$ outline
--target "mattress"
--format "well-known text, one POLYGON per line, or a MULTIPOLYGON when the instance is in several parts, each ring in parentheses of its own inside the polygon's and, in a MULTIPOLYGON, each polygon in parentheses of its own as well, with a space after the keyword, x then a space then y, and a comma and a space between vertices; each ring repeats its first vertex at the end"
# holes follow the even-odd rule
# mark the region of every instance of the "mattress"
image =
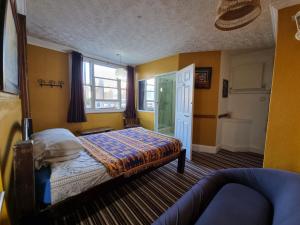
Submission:
POLYGON ((78 158, 64 162, 52 164, 50 168, 44 168, 41 170, 37 171, 36 178, 37 176, 37 182, 39 193, 38 193, 40 201, 44 204, 54 204, 72 196, 79 194, 99 184, 100 184, 105 182, 113 178, 108 174, 104 165, 96 160, 85 151, 83 150, 78 158))

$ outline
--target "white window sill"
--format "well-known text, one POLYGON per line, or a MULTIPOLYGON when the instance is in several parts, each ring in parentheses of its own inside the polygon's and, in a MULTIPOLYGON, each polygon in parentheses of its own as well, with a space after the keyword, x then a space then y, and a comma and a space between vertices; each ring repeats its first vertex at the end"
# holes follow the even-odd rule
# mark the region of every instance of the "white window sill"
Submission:
POLYGON ((86 108, 85 113, 88 114, 101 114, 105 113, 103 114, 108 113, 122 113, 126 110, 125 109, 115 110, 112 109, 98 110, 89 109, 88 111, 86 108))
POLYGON ((138 112, 145 112, 154 113, 154 109, 153 111, 147 110, 138 110, 138 112))

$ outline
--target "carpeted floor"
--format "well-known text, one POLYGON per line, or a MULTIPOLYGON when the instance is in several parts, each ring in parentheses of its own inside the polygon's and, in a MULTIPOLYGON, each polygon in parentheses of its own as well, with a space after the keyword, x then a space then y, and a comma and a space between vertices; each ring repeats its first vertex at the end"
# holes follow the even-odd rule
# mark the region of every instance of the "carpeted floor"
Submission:
POLYGON ((177 161, 173 162, 147 174, 129 183, 116 188, 104 196, 95 196, 94 201, 75 209, 71 214, 66 215, 58 220, 53 222, 53 224, 63 224, 67 225, 76 224, 86 225, 99 224, 104 224, 111 225, 120 224, 124 225, 131 224, 137 225, 142 224, 150 224, 156 219, 169 207, 198 181, 206 175, 218 169, 238 167, 262 167, 263 156, 252 153, 234 153, 223 150, 216 154, 198 153, 193 153, 193 161, 186 161, 185 174, 179 174, 176 172, 177 166, 177 161))

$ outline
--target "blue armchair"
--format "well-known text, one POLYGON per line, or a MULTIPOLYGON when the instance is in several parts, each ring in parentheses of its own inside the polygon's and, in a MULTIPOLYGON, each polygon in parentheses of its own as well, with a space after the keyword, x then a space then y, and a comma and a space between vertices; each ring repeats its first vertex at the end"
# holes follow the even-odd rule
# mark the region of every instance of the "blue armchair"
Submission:
POLYGON ((201 180, 171 207, 159 218, 152 224, 157 225, 188 225, 192 224, 201 225, 295 225, 300 225, 300 174, 268 169, 228 169, 226 170, 221 170, 201 180))

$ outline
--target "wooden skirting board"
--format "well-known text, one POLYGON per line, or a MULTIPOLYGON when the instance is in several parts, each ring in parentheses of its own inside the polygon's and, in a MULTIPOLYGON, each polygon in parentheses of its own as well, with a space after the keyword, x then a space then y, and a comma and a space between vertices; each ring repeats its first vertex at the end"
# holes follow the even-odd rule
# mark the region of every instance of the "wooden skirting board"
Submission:
POLYGON ((192 150, 196 152, 197 152, 213 153, 214 154, 218 152, 219 148, 216 147, 218 146, 213 146, 201 145, 193 144, 192 146, 192 150))

